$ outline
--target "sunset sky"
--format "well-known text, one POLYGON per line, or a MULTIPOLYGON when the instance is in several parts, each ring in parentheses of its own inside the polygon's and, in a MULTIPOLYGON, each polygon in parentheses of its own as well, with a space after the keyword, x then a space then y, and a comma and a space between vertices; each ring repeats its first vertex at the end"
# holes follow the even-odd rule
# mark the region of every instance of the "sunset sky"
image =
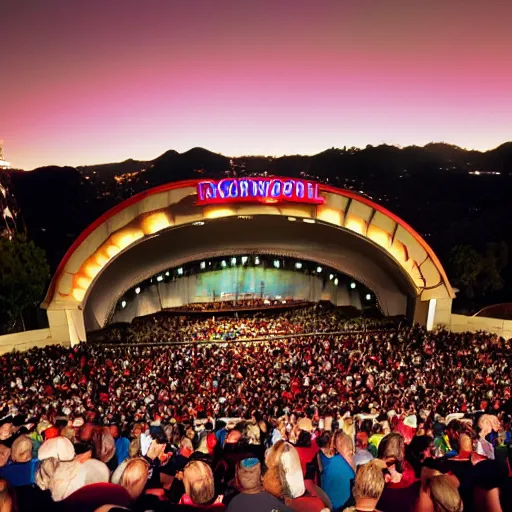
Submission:
POLYGON ((4 157, 17 167, 28 169, 43 165, 79 165, 135 159, 152 159, 170 148, 182 152, 198 145, 231 156, 250 154, 312 154, 328 148, 386 143, 404 145, 443 141, 470 148, 490 149, 512 138, 512 0, 244 0, 17 0, 3 2, 0 11, 0 137, 4 142, 4 157))

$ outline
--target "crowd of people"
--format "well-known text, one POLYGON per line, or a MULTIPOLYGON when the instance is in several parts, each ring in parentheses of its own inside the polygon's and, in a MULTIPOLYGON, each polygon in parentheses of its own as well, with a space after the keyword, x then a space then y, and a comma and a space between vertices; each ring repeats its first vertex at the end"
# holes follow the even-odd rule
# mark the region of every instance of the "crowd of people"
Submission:
MULTIPOLYGON (((512 351, 509 342, 489 334, 457 334, 406 326, 391 330, 335 335, 326 333, 265 342, 190 344, 170 346, 106 346, 82 344, 72 348, 54 346, 0 356, 0 510, 106 510, 160 511, 213 509, 279 511, 444 511, 511 511, 512 351)), ((288 322, 295 325, 294 313, 289 313, 288 322)))
POLYGON ((296 300, 286 297, 278 299, 274 298, 266 298, 252 297, 248 298, 244 298, 236 300, 220 300, 209 302, 199 302, 187 304, 177 308, 171 308, 174 310, 178 310, 198 312, 210 311, 222 311, 235 310, 249 308, 267 308, 288 306, 292 306, 298 304, 303 304, 307 301, 301 300, 296 300))
POLYGON ((224 341, 241 340, 320 332, 351 331, 369 329, 378 329, 399 325, 396 320, 383 317, 371 318, 348 316, 346 309, 317 304, 313 306, 292 309, 285 311, 274 311, 264 310, 254 313, 240 313, 228 315, 211 315, 207 317, 200 317, 192 315, 179 315, 163 312, 134 319, 130 325, 112 327, 102 334, 101 341, 116 343, 152 343, 210 341, 224 341))

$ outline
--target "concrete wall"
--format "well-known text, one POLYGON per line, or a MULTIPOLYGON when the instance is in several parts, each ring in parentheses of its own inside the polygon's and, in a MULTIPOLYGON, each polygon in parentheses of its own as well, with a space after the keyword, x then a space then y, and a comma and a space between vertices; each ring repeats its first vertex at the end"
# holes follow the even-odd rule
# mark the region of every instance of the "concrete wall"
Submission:
POLYGON ((449 327, 452 332, 472 332, 483 331, 492 332, 506 339, 512 339, 512 321, 492 318, 468 316, 456 314, 452 314, 449 327))
POLYGON ((0 336, 0 355, 14 350, 18 351, 22 351, 37 347, 42 347, 55 344, 67 344, 64 342, 55 340, 51 336, 50 328, 45 329, 35 330, 0 336))

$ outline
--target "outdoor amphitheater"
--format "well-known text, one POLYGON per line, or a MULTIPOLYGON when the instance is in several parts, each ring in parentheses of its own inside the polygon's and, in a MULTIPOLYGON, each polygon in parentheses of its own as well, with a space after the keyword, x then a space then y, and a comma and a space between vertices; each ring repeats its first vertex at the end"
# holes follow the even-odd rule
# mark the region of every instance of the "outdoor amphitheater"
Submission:
POLYGON ((451 314, 456 293, 437 255, 417 232, 390 211, 357 193, 306 180, 283 177, 172 182, 131 197, 97 219, 75 240, 56 269, 43 304, 50 325, 45 329, 0 337, 0 511, 5 495, 20 510, 179 510, 228 509, 322 511, 512 511, 512 347, 512 321, 451 314))

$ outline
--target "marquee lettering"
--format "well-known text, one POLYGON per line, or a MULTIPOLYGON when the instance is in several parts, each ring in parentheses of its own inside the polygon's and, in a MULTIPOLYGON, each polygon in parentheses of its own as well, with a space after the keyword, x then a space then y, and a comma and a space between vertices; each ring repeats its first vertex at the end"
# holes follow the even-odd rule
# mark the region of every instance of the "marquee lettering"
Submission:
POLYGON ((253 202, 266 203, 289 202, 318 205, 324 203, 324 198, 319 195, 319 184, 304 180, 289 178, 285 179, 277 178, 227 178, 219 181, 209 180, 199 182, 197 186, 198 205, 220 204, 242 202, 253 202))

